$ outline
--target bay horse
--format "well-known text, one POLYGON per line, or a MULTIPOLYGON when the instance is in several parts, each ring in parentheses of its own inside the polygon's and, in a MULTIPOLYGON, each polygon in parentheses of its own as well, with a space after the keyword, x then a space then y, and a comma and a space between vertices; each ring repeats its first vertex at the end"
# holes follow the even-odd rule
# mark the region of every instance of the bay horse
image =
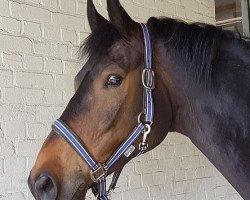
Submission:
POLYGON ((179 132, 188 137, 203 153, 225 177, 245 200, 250 200, 250 125, 249 121, 250 107, 250 45, 238 36, 231 32, 222 30, 211 25, 189 24, 169 18, 149 18, 145 26, 132 20, 121 5, 118 0, 107 0, 107 5, 110 22, 102 17, 96 10, 92 1, 88 0, 87 5, 88 19, 92 32, 80 49, 83 55, 88 54, 88 60, 75 78, 75 93, 44 143, 39 153, 35 164, 29 176, 28 182, 31 192, 37 200, 72 200, 84 199, 89 187, 97 195, 103 192, 103 197, 99 195, 99 199, 107 199, 102 183, 106 176, 114 172, 116 176, 112 185, 114 187, 120 172, 124 165, 139 154, 145 146, 143 153, 151 150, 160 144, 169 132, 179 132), (152 96, 154 103, 154 124, 151 119, 146 121, 148 115, 144 112, 138 117, 141 109, 149 106, 152 96), (119 158, 109 168, 101 163, 109 163, 115 152, 119 151, 125 144, 126 148, 119 152, 119 158), (130 141, 131 136, 137 132, 142 132, 130 141), (144 68, 152 63, 152 68, 144 68), (145 90, 150 92, 145 96, 145 90), (92 162, 97 165, 92 166, 92 162))

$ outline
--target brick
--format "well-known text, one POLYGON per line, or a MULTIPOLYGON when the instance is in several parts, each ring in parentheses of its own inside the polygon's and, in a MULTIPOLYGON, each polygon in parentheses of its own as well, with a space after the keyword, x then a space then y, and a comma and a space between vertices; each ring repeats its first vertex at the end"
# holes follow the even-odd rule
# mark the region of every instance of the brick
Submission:
POLYGON ((77 46, 70 45, 68 50, 70 55, 71 60, 76 62, 78 59, 79 61, 79 59, 81 55, 79 51, 79 47, 77 46))
POLYGON ((59 26, 56 24, 44 24, 43 28, 44 36, 47 40, 48 39, 56 41, 60 41, 61 37, 60 26, 59 26))
POLYGON ((74 79, 73 75, 72 77, 70 76, 71 77, 64 75, 57 75, 56 78, 56 88, 64 91, 73 91, 74 87, 74 82, 73 84, 74 79))
POLYGON ((215 16, 215 9, 213 8, 211 8, 203 4, 199 4, 199 13, 200 13, 204 16, 208 17, 208 18, 212 16, 214 18, 215 18, 214 14, 215 16))
MULTIPOLYGON (((93 193, 89 190, 88 189, 86 196, 86 200, 90 200, 94 199, 94 197, 93 193)), ((112 194, 112 196, 113 196, 113 195, 112 194)))
POLYGON ((0 145, 4 137, 4 127, 3 122, 0 122, 0 145))
POLYGON ((0 28, 5 31, 9 33, 20 33, 21 29, 21 22, 18 20, 12 18, 6 17, 2 17, 0 21, 0 28))
POLYGON ((152 173, 148 173, 148 174, 143 173, 142 180, 143 187, 144 186, 151 186, 155 184, 153 178, 153 174, 152 173))
MULTIPOLYGON (((1 187, 0 188, 0 194, 3 193, 4 193, 4 197, 5 196, 7 191, 11 191, 11 177, 10 179, 9 175, 5 174, 1 176, 0 183, 1 187)), ((0 195, 1 199, 2 200, 2 198, 0 195)), ((7 200, 7 198, 5 199, 7 200)))
POLYGON ((32 19, 32 21, 37 22, 44 22, 48 23, 51 22, 51 13, 47 10, 29 5, 20 3, 13 2, 11 3, 12 13, 15 18, 27 20, 28 21, 32 19))
MULTIPOLYGON (((27 180, 29 175, 26 171, 25 169, 25 173, 19 174, 17 174, 11 177, 11 185, 12 191, 20 191, 20 192, 22 195, 23 199, 27 200, 27 192, 25 192, 23 191, 27 189, 27 180)), ((17 166, 16 166, 17 168, 19 167, 17 166)))
POLYGON ((173 192, 175 195, 179 194, 183 194, 188 193, 192 191, 192 181, 188 180, 187 181, 183 181, 177 182, 174 183, 173 192))
POLYGON ((176 9, 176 14, 178 18, 180 18, 185 19, 186 17, 186 11, 184 6, 177 6, 176 9))
POLYGON ((53 88, 54 86, 54 80, 52 76, 53 75, 48 74, 30 73, 22 72, 20 72, 16 74, 16 82, 17 86, 27 88, 53 88))
POLYGON ((174 3, 178 6, 181 6, 181 0, 167 0, 167 2, 174 3))
POLYGON ((33 154, 35 153, 36 155, 36 151, 38 153, 42 145, 42 141, 36 140, 37 141, 30 140, 26 140, 28 141, 21 141, 18 143, 18 147, 16 148, 18 148, 17 153, 18 151, 17 155, 19 156, 28 157, 33 158, 31 157, 38 156, 33 154))
POLYGON ((84 2, 78 1, 77 4, 77 11, 76 9, 77 14, 85 15, 86 16, 87 15, 85 11, 87 10, 87 6, 86 2, 84 2))
POLYGON ((141 175, 139 174, 132 174, 134 175, 130 177, 129 182, 129 188, 134 189, 143 187, 142 186, 142 182, 141 175))
POLYGON ((27 125, 27 139, 31 140, 44 139, 48 133, 50 131, 48 130, 46 125, 40 122, 29 122, 27 125))
POLYGON ((61 10, 72 13, 76 13, 76 0, 59 0, 59 5, 61 10))
POLYGON ((23 66, 23 56, 19 54, 11 53, 3 53, 3 62, 5 66, 6 67, 10 69, 21 69, 25 68, 23 66))
POLYGON ((5 91, 4 98, 4 102, 9 103, 20 103, 28 105, 38 105, 43 103, 44 101, 44 92, 45 91, 36 89, 18 88, 6 88, 5 91))
MULTIPOLYGON (((122 193, 112 193, 112 199, 117 200, 123 200, 122 195, 122 193)), ((94 197, 91 198, 94 199, 94 197)))
POLYGON ((128 177, 121 176, 118 181, 117 184, 116 193, 120 193, 125 191, 128 190, 128 177))
POLYGON ((145 172, 149 173, 151 172, 155 172, 158 168, 158 160, 148 160, 143 162, 139 161, 141 162, 136 162, 136 171, 140 171, 144 173, 145 172))
POLYGON ((63 72, 63 61, 59 59, 55 59, 45 58, 45 65, 44 70, 47 72, 55 74, 62 74, 63 72))
POLYGON ((146 0, 148 1, 144 1, 144 6, 151 9, 155 9, 156 7, 156 1, 154 0, 146 0))
POLYGON ((140 189, 136 189, 130 190, 125 193, 124 194, 124 199, 130 199, 143 200, 148 199, 149 195, 148 197, 148 192, 146 188, 138 188, 140 189))
POLYGON ((185 157, 189 156, 193 156, 194 154, 194 152, 192 148, 189 144, 183 144, 181 145, 175 145, 175 156, 178 156, 180 157, 187 156, 185 157))
POLYGON ((166 146, 162 145, 160 147, 155 149, 153 152, 153 158, 159 159, 163 159, 170 158, 174 157, 175 153, 175 147, 174 145, 170 145, 166 146), (166 152, 168 152, 167 154, 166 156, 166 152))
POLYGON ((42 55, 51 56, 61 58, 67 58, 69 57, 68 50, 67 46, 65 45, 53 42, 39 42, 34 44, 35 52, 36 53, 42 55))
POLYGON ((73 76, 73 77, 77 75, 77 74, 81 69, 84 64, 85 63, 81 64, 77 64, 76 62, 70 61, 65 61, 64 64, 64 73, 65 75, 69 74, 73 76))
POLYGON ((189 157, 183 157, 182 159, 182 163, 184 168, 187 169, 194 167, 200 167, 201 165, 199 161, 199 156, 191 156, 189 157))
MULTIPOLYGON (((199 3, 195 0, 181 0, 181 5, 185 7, 187 9, 194 11, 198 11, 199 9, 199 3)), ((191 19, 194 20, 196 19, 191 19)))
MULTIPOLYGON (((0 157, 6 157, 13 156, 15 152, 14 150, 14 146, 12 141, 8 140, 5 140, 3 144, 1 144, 0 149, 0 157)), ((5 169, 4 170, 5 172, 5 169)))
POLYGON ((122 175, 127 176, 128 176, 133 173, 135 173, 135 166, 134 162, 128 162, 130 163, 126 164, 123 170, 122 175))
POLYGON ((1 176, 4 172, 4 158, 1 158, 0 156, 0 174, 1 176))
POLYGON ((47 7, 56 8, 58 7, 58 1, 52 0, 41 0, 41 4, 47 7))
POLYGON ((54 23, 61 27, 74 29, 75 30, 84 31, 85 29, 85 19, 83 18, 79 18, 74 16, 68 15, 64 15, 60 13, 53 13, 53 23, 54 23))
POLYGON ((142 5, 140 6, 144 5, 144 0, 134 0, 134 3, 137 4, 142 5))
POLYGON ((180 168, 182 169, 177 169, 173 170, 175 171, 175 181, 182 181, 187 180, 186 169, 184 169, 180 168))
POLYGON ((25 3, 26 1, 29 5, 40 4, 40 1, 42 0, 25 0, 25 3))
POLYGON ((63 96, 63 92, 61 90, 47 89, 45 91, 45 100, 46 104, 53 105, 58 105, 56 106, 64 105, 63 96))
MULTIPOLYGON (((3 195, 3 200, 16 199, 24 200, 23 199, 21 193, 22 192, 14 192, 10 193, 7 193, 4 197, 3 195)), ((0 199, 2 200, 2 198, 0 199)))
POLYGON ((3 96, 3 91, 2 90, 4 89, 0 88, 0 102, 2 102, 3 96))
POLYGON ((52 122, 56 119, 59 118, 65 108, 63 107, 58 107, 52 106, 54 107, 37 107, 36 112, 36 118, 37 120, 42 122, 44 121, 48 122, 52 122))
POLYGON ((164 196, 165 198, 167 194, 168 195, 169 192, 166 189, 164 185, 160 185, 161 184, 157 185, 151 186, 149 188, 151 189, 149 189, 150 191, 150 197, 160 197, 161 199, 165 199, 164 196))
POLYGON ((41 24, 32 22, 29 22, 25 21, 24 24, 24 34, 30 36, 34 37, 39 38, 42 36, 41 28, 41 24))
POLYGON ((164 12, 166 11, 166 5, 167 7, 166 2, 167 1, 161 0, 156 0, 155 2, 157 10, 164 12))
POLYGON ((227 186, 219 186, 221 187, 217 187, 213 190, 215 190, 215 196, 218 197, 222 197, 226 196, 227 192, 227 186))
POLYGON ((5 163, 7 171, 6 173, 11 174, 21 174, 25 172, 25 169, 26 161, 25 157, 22 157, 13 156, 5 158, 5 163))
POLYGON ((195 177, 198 178, 205 178, 205 167, 199 167, 195 169, 195 177))
POLYGON ((34 107, 33 109, 32 107, 20 104, 13 104, 10 106, 3 104, 1 105, 0 106, 0 120, 7 121, 15 121, 30 120, 34 119, 35 115, 34 107), (6 114, 7 112, 8 114, 8 115, 6 114))
POLYGON ((62 32, 62 41, 71 43, 75 45, 77 44, 77 36, 76 32, 72 30, 63 29, 61 30, 62 32))
POLYGON ((20 121, 6 121, 5 124, 5 138, 12 140, 16 138, 23 139, 25 139, 26 135, 26 127, 24 122, 20 121))
POLYGON ((4 35, 0 34, 0 49, 6 50, 14 52, 31 52, 32 50, 32 43, 28 38, 12 36, 8 35, 4 35))
POLYGON ((79 42, 77 43, 82 44, 83 43, 85 39, 89 36, 90 33, 88 32, 80 32, 80 36, 79 34, 80 38, 79 36, 79 42))
POLYGON ((43 69, 43 57, 41 56, 32 55, 26 54, 24 60, 25 69, 27 69, 29 71, 42 71, 43 69))
POLYGON ((0 9, 0 16, 9 16, 10 15, 9 2, 8 0, 0 0, 0 6, 1 4, 0 9))
POLYGON ((63 100, 66 105, 67 105, 69 101, 73 96, 75 92, 71 90, 72 91, 68 91, 66 90, 64 91, 63 92, 63 100))
POLYGON ((166 10, 165 11, 168 15, 168 16, 172 17, 176 16, 176 5, 173 3, 168 2, 166 6, 166 10))
POLYGON ((7 71, 1 70, 0 77, 0 87, 5 87, 14 85, 13 84, 13 72, 11 71, 7 71))

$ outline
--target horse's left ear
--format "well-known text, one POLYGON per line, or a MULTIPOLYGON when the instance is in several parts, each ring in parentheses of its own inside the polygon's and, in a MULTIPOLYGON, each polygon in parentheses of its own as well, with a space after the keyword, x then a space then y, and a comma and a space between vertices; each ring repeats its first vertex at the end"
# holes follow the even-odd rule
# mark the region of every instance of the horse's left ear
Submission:
POLYGON ((115 26, 122 34, 126 35, 130 35, 137 26, 138 25, 128 14, 124 9, 120 3, 119 0, 107 0, 107 7, 109 16, 111 23, 115 25, 115 26))
POLYGON ((107 20, 98 13, 94 5, 93 0, 87 0, 87 14, 90 27, 93 32, 96 28, 97 28, 105 24, 109 23, 108 20, 107 20))

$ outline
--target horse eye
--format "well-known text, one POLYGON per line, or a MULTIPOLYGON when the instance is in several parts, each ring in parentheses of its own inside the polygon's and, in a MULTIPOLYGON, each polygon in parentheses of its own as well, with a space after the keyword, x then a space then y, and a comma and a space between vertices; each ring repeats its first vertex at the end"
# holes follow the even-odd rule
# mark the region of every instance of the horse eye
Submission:
POLYGON ((107 80, 106 82, 106 86, 116 87, 117 86, 121 85, 122 81, 122 77, 118 75, 110 75, 107 80))

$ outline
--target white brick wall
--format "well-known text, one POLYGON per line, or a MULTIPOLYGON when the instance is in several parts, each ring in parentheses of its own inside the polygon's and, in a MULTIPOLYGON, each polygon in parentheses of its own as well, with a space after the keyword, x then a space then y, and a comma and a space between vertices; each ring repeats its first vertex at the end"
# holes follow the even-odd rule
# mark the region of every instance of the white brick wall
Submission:
MULTIPOLYGON (((0 0, 0 200, 21 200, 33 199, 27 188, 26 180, 35 158, 45 137, 49 132, 51 122, 60 115, 73 93, 73 78, 83 64, 77 64, 76 54, 79 44, 89 33, 89 28, 86 17, 86 0, 0 0)), ((115 200, 139 199, 156 200, 184 200, 188 199, 201 200, 239 200, 239 196, 235 191, 203 155, 185 138, 177 134, 169 134, 164 143, 155 150, 140 158, 134 160, 127 165, 118 184, 120 187, 113 196, 115 200)), ((128 12, 137 20, 144 21, 151 16, 168 16, 189 21, 197 21, 214 23, 214 0, 123 0, 122 2, 128 12)), ((105 0, 96 0, 98 9, 103 15, 107 16, 105 0)))

